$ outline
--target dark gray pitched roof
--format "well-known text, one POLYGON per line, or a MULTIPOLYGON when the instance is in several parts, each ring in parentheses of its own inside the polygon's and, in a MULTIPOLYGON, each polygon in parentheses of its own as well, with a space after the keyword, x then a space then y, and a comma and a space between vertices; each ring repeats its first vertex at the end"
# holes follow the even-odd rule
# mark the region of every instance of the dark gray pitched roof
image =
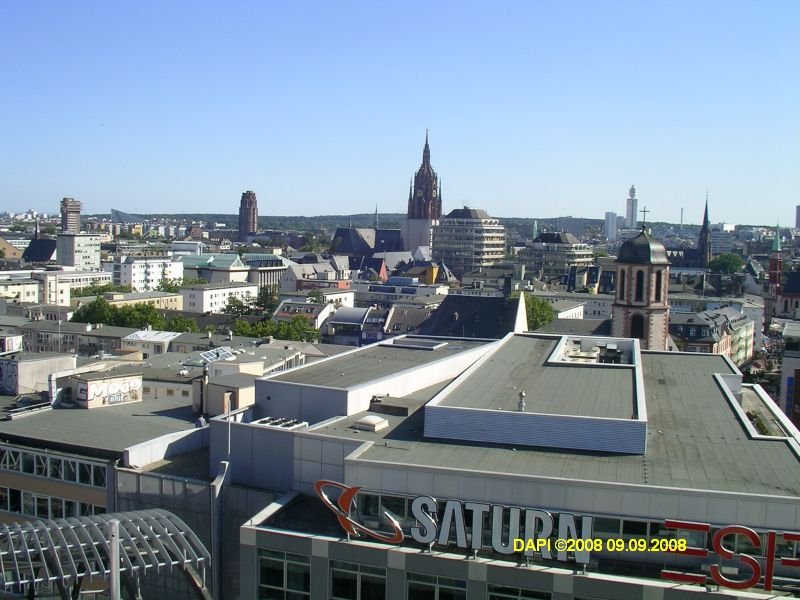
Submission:
POLYGON ((514 329, 518 299, 507 300, 501 297, 491 297, 448 295, 439 307, 421 327, 420 334, 453 337, 471 337, 497 339, 501 338, 514 329))
POLYGON ((22 260, 26 262, 47 262, 53 260, 53 256, 56 251, 56 240, 50 239, 33 239, 23 253, 22 260))
POLYGON ((786 294, 800 294, 800 272, 792 271, 787 274, 787 278, 784 286, 782 291, 786 294))

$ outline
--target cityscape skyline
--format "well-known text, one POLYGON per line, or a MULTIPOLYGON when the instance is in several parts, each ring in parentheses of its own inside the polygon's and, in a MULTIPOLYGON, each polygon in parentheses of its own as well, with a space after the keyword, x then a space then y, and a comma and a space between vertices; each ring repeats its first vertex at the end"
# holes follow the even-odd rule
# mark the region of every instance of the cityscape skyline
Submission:
POLYGON ((673 3, 668 6, 575 3, 565 7, 537 4, 404 6, 404 10, 355 4, 336 8, 307 3, 294 6, 232 6, 220 12, 207 5, 189 12, 185 6, 79 6, 4 4, 0 21, 11 25, 1 39, 11 93, 1 100, 5 142, 0 152, 0 201, 6 210, 57 213, 61 198, 74 197, 89 215, 132 207, 132 212, 235 213, 241 190, 253 190, 262 197, 261 215, 317 215, 373 212, 404 213, 407 202, 409 176, 417 167, 426 128, 430 130, 431 158, 442 181, 443 213, 465 206, 486 209, 492 216, 549 218, 569 215, 601 219, 608 210, 624 215, 626 191, 634 183, 649 220, 667 222, 700 223, 707 189, 711 222, 792 224, 800 189, 800 114, 800 83, 789 75, 800 67, 800 5, 787 1, 757 5, 743 2, 673 3))

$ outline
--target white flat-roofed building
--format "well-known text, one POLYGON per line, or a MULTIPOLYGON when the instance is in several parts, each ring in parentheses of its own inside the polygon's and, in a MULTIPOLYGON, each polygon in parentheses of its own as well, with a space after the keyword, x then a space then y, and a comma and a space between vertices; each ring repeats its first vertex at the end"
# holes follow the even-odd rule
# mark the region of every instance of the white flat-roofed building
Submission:
POLYGON ((151 356, 163 354, 169 350, 170 342, 182 334, 174 332, 145 329, 131 333, 122 339, 122 349, 140 351, 145 360, 151 356))
POLYGON ((540 299, 545 300, 554 305, 559 302, 580 302, 584 304, 583 318, 590 319, 606 319, 611 318, 614 299, 614 295, 604 294, 595 294, 579 292, 558 292, 534 290, 531 294, 540 299))
POLYGON ((317 288, 313 290, 281 292, 279 295, 279 301, 308 302, 315 301, 309 297, 309 293, 314 292, 320 294, 325 303, 332 303, 338 306, 345 307, 354 307, 355 289, 317 288))
POLYGON ((101 286, 113 283, 112 273, 107 271, 75 271, 66 270, 55 272, 47 272, 58 277, 59 282, 68 283, 71 289, 82 288, 92 286, 101 286))
POLYGON ((93 234, 69 233, 64 233, 57 236, 56 249, 59 264, 72 267, 81 270, 100 270, 101 262, 100 248, 101 236, 93 234))
POLYGON ((118 256, 111 262, 103 263, 103 269, 111 273, 113 284, 119 286, 129 286, 133 292, 155 291, 163 281, 183 280, 184 275, 183 263, 179 260, 173 260, 169 257, 155 258, 150 258, 127 256, 118 256))
POLYGON ((417 277, 390 277, 387 282, 367 282, 359 281, 353 282, 352 288, 355 292, 355 301, 361 305, 366 305, 375 303, 383 305, 390 305, 400 302, 446 295, 450 289, 447 285, 419 283, 417 277))
POLYGON ((60 278, 59 272, 33 271, 26 271, 12 271, 0 272, 0 297, 12 302, 25 303, 38 303, 55 304, 67 306, 70 304, 70 284, 60 278))
MULTIPOLYGON (((129 293, 115 292, 107 292, 103 294, 103 298, 112 306, 120 307, 122 306, 140 304, 148 304, 153 306, 158 309, 175 310, 182 310, 183 306, 183 296, 179 293, 155 291, 148 292, 133 292, 129 293)), ((78 306, 89 303, 95 300, 97 296, 91 296, 87 297, 77 297, 72 299, 74 305, 78 306)))
POLYGON ((553 314, 554 318, 559 319, 584 319, 584 308, 585 304, 583 302, 579 302, 567 300, 561 300, 552 304, 553 314))
POLYGON ((256 299, 259 289, 257 285, 242 282, 238 283, 214 283, 193 285, 181 288, 180 292, 183 297, 183 310, 187 312, 200 313, 219 313, 223 311, 230 299, 234 298, 248 304, 256 299))
POLYGON ((206 244, 199 241, 172 241, 171 246, 172 256, 185 255, 198 255, 202 254, 206 244))
POLYGON ((724 356, 640 350, 639 340, 606 337, 510 334, 498 342, 402 336, 256 381, 255 405, 237 413, 230 425, 223 415, 211 421, 210 466, 225 458, 228 434, 236 441, 230 457, 232 482, 278 491, 275 501, 242 526, 240 576, 242 598, 288 591, 323 598, 347 583, 358 593, 393 599, 446 597, 465 600, 497 598, 605 599, 764 598, 793 591, 800 582, 793 532, 800 531, 800 433, 758 386, 742 384, 742 373, 724 356), (670 541, 684 540, 694 554, 636 551, 636 547, 667 548, 670 541), (542 540, 515 551, 513 538, 542 540), (269 470, 243 457, 269 456, 269 470), (579 539, 590 539, 601 548, 577 549, 579 539), (555 543, 557 539, 573 540, 574 553, 555 543), (719 557, 727 548, 739 554, 728 560, 719 557), (749 592, 732 589, 747 581, 749 592), (293 578, 276 577, 290 568, 293 578))

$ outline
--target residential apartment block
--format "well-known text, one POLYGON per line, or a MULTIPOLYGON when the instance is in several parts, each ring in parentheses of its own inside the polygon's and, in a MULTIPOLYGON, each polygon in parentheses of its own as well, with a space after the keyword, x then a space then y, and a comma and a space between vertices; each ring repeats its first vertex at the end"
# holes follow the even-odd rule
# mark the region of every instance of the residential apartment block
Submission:
POLYGON ((166 257, 158 258, 139 258, 131 256, 117 256, 113 262, 103 263, 103 269, 111 273, 113 284, 119 286, 129 286, 133 292, 139 292, 154 291, 163 280, 182 280, 184 276, 183 262, 166 257))
POLYGON ((232 283, 219 283, 199 284, 181 288, 180 292, 183 297, 183 310, 187 312, 200 313, 221 313, 232 297, 245 303, 253 302, 258 297, 258 285, 247 283, 232 283))

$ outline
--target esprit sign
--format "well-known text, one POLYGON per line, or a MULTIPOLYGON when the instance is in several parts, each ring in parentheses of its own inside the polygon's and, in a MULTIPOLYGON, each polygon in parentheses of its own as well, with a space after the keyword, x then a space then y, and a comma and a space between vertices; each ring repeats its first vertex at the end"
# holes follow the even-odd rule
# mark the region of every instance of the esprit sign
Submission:
MULTIPOLYGON (((554 514, 543 510, 456 500, 438 501, 430 496, 418 496, 411 501, 411 517, 417 521, 410 529, 411 539, 422 545, 455 546, 464 550, 478 551, 482 549, 486 524, 488 524, 492 550, 500 554, 515 554, 514 538, 520 537, 511 532, 518 532, 523 528, 525 539, 545 539, 556 536, 560 539, 592 538, 592 516, 582 516, 579 537, 575 516, 569 513, 554 514)), ((336 516, 340 524, 348 535, 362 535, 387 543, 398 544, 404 542, 405 536, 397 520, 385 510, 384 515, 391 527, 391 533, 375 531, 357 520, 356 497, 361 488, 347 486, 338 482, 320 480, 315 483, 315 491, 322 501, 336 516), (324 491, 332 488, 340 491, 337 501, 332 501, 324 491)), ((567 549, 552 553, 548 547, 540 547, 538 551, 543 559, 568 561, 567 549)), ((573 552, 575 562, 585 564, 589 562, 589 551, 573 552)), ((534 551, 532 547, 526 549, 521 555, 532 558, 534 551)))
MULTIPOLYGON (((769 531, 766 535, 766 543, 762 545, 762 540, 754 530, 740 525, 731 525, 717 529, 712 538, 712 550, 723 560, 731 560, 735 558, 746 567, 745 572, 749 571, 750 576, 745 579, 733 579, 726 576, 719 564, 710 564, 710 577, 719 586, 734 589, 745 589, 757 586, 763 578, 763 590, 771 591, 776 560, 783 567, 800 567, 800 558, 776 557, 776 531, 769 531), (731 547, 736 533, 747 538, 755 550, 760 550, 759 555, 764 557, 764 566, 753 556, 744 553, 736 554, 731 547)), ((686 573, 672 570, 662 570, 662 579, 705 585, 707 577, 705 574, 686 573)), ((677 534, 680 538, 680 531, 690 531, 708 534, 711 530, 710 524, 670 520, 665 520, 665 527, 678 530, 677 534)), ((672 553, 698 557, 705 560, 709 555, 709 549, 688 546, 684 551, 675 551, 672 553)), ((792 532, 781 532, 784 541, 800 541, 800 533, 792 532)))

